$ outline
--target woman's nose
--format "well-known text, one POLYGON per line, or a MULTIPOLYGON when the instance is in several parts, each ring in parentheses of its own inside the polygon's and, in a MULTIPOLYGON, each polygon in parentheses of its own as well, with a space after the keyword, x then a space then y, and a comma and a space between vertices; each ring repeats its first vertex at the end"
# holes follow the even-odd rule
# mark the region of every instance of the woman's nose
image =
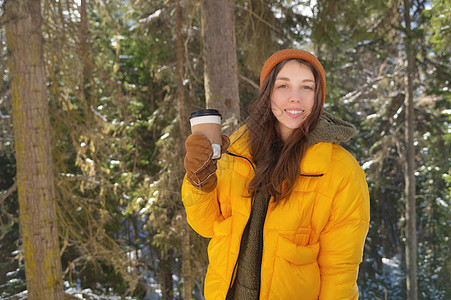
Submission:
POLYGON ((301 99, 302 97, 300 92, 298 91, 292 91, 290 95, 289 100, 291 102, 297 102, 301 101, 301 99))

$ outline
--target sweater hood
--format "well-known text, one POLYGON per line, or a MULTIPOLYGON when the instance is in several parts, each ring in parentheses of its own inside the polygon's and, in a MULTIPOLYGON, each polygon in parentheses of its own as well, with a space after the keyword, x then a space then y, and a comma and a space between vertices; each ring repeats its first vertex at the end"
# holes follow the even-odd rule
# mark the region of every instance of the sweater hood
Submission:
MULTIPOLYGON (((334 116, 327 112, 323 111, 318 124, 314 130, 310 133, 308 141, 308 147, 309 147, 322 142, 338 144, 348 142, 355 134, 356 130, 353 125, 334 116)), ((244 125, 230 136, 231 144, 229 151, 231 152, 251 159, 249 149, 247 125, 244 125)))
POLYGON ((314 130, 310 133, 308 141, 308 147, 316 144, 322 142, 326 142, 338 144, 347 142, 354 136, 356 131, 355 127, 351 124, 347 122, 335 117, 327 112, 323 111, 321 115, 320 120, 318 124, 314 130))

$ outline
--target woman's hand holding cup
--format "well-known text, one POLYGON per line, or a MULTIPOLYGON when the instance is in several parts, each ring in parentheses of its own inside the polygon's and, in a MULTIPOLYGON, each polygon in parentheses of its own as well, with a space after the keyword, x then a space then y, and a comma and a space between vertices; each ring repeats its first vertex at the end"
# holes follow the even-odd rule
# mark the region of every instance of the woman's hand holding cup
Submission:
POLYGON ((185 142, 186 152, 184 163, 187 174, 187 178, 189 182, 202 191, 209 192, 215 188, 217 180, 215 172, 217 168, 216 162, 227 149, 230 143, 229 138, 221 133, 221 116, 217 110, 208 109, 192 112, 190 119, 192 133, 185 142))

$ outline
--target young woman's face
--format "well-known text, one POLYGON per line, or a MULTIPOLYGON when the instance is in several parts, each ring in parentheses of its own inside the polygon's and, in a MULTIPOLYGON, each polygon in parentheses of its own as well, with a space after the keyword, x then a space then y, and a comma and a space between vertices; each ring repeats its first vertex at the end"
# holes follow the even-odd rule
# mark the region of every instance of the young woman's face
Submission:
POLYGON ((274 115, 278 121, 277 124, 280 134, 284 142, 286 142, 292 131, 300 126, 306 120, 313 108, 315 100, 315 80, 312 71, 306 66, 295 60, 291 60, 286 62, 276 77, 271 97, 271 108, 274 115))

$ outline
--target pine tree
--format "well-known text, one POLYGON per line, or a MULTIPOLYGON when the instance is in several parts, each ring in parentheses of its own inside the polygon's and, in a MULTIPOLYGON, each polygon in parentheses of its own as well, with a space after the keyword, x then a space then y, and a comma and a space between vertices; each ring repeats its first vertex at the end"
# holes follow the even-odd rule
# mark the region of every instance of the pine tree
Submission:
POLYGON ((405 100, 405 140, 406 154, 403 158, 405 166, 404 173, 406 188, 406 209, 405 213, 406 223, 406 274, 407 298, 414 300, 418 299, 417 268, 417 244, 416 199, 415 172, 414 126, 414 121, 415 117, 414 108, 414 90, 415 60, 415 55, 412 42, 412 33, 410 15, 411 5, 409 0, 404 0, 404 4, 405 40, 406 67, 405 100))
POLYGON ((5 3, 7 45, 9 53, 9 62, 15 142, 17 165, 17 181, 19 202, 21 234, 25 263, 26 279, 29 299, 62 299, 63 295, 62 276, 59 247, 56 207, 51 152, 49 147, 51 143, 49 118, 42 41, 42 25, 40 1, 16 1, 12 0, 5 3))
POLYGON ((238 66, 236 52, 236 47, 234 7, 234 0, 201 0, 202 14, 203 55, 204 59, 204 82, 207 107, 218 109, 221 113, 226 124, 224 124, 232 129, 236 127, 240 114, 238 82, 238 66))

